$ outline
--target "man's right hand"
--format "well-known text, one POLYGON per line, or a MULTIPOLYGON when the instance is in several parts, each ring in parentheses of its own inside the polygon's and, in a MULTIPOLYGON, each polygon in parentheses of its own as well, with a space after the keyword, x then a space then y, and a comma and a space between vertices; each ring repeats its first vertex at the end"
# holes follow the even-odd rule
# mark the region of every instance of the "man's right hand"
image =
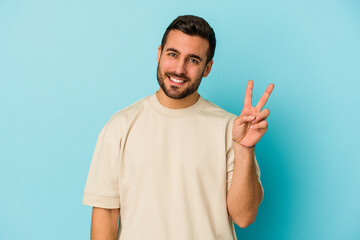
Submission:
POLYGON ((108 209, 93 207, 92 215, 91 232, 91 240, 116 240, 117 235, 117 231, 119 216, 119 210, 121 209, 108 209))

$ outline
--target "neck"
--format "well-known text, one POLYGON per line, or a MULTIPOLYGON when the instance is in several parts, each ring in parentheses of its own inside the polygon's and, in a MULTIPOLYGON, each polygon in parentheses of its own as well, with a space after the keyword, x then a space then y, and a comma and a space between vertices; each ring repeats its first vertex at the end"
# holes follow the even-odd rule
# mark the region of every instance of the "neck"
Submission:
POLYGON ((165 107, 173 109, 180 109, 189 107, 197 102, 200 96, 196 91, 192 94, 184 98, 180 99, 174 99, 169 97, 165 94, 161 88, 156 92, 156 96, 160 104, 164 106, 165 107))

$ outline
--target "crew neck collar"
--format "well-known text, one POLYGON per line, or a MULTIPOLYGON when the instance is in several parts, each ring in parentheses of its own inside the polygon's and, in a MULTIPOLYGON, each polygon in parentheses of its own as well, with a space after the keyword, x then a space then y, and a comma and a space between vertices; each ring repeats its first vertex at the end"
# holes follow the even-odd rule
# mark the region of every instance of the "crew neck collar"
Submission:
POLYGON ((156 96, 156 93, 153 94, 148 97, 148 101, 150 105, 153 109, 159 113, 168 117, 175 118, 177 118, 189 116, 196 114, 201 111, 206 101, 200 96, 196 103, 188 107, 179 109, 174 109, 168 108, 162 105, 159 101, 156 96))

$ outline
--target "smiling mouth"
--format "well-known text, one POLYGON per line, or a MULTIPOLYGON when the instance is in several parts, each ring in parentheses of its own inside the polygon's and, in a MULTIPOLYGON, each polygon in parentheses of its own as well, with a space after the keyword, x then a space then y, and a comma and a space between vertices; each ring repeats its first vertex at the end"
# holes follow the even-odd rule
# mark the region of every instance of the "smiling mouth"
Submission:
POLYGON ((168 76, 168 78, 169 78, 171 82, 178 84, 180 84, 180 85, 186 82, 188 80, 182 79, 180 79, 168 76))

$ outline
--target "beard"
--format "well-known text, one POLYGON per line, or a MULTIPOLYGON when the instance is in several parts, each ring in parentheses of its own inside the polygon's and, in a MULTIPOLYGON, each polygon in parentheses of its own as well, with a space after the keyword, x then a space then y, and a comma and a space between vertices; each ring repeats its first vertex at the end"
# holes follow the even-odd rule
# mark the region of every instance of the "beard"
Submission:
POLYGON ((192 81, 185 74, 181 74, 179 75, 175 73, 164 72, 163 75, 160 69, 158 63, 157 72, 157 79, 160 86, 163 91, 169 98, 176 99, 182 99, 194 93, 198 88, 201 82, 203 73, 204 73, 205 69, 205 67, 199 78, 193 80, 193 83, 192 83, 186 87, 182 92, 180 89, 181 87, 173 85, 170 85, 169 88, 166 88, 165 83, 165 79, 169 76, 181 78, 186 80, 186 84, 192 81))

